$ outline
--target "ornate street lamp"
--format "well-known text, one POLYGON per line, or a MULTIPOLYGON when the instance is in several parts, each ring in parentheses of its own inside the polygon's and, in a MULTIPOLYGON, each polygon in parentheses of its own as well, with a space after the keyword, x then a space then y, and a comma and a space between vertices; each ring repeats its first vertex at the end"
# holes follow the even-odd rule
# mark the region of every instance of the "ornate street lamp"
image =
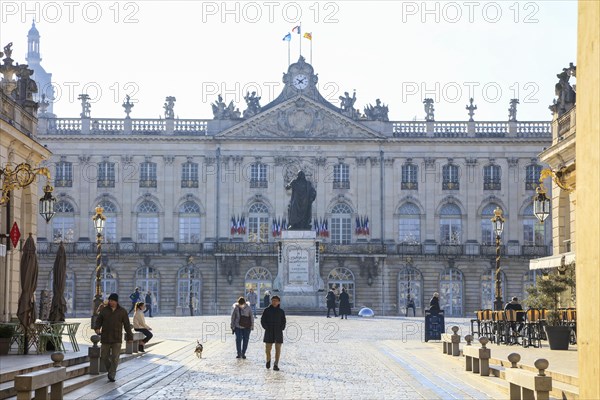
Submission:
POLYGON ((190 316, 194 317, 194 313, 193 309, 194 307, 193 296, 193 283, 192 279, 193 267, 193 260, 194 260, 192 256, 188 256, 188 267, 189 289, 189 304, 190 316))
POLYGON ((55 214, 54 207, 56 200, 52 195, 53 187, 48 184, 43 188, 44 192, 44 196, 40 198, 39 203, 39 213, 44 219, 48 224, 52 218, 55 214))
POLYGON ((496 236, 496 260, 495 283, 495 295, 494 310, 499 311, 503 310, 503 305, 501 285, 500 254, 500 238, 503 231, 505 219, 502 216, 502 211, 498 206, 494 211, 494 216, 491 220, 496 236))
POLYGON ((92 218, 97 234, 97 238, 96 245, 97 243, 96 266, 96 277, 95 296, 93 301, 92 318, 92 327, 94 327, 98 309, 103 300, 102 301, 101 286, 102 257, 101 251, 102 239, 103 230, 105 226, 106 218, 103 214, 103 209, 100 205, 95 208, 96 215, 92 218))
POLYGON ((550 209, 551 203, 550 199, 546 196, 546 192, 543 185, 541 183, 536 189, 536 194, 533 198, 533 206, 534 214, 542 224, 550 214, 550 209))

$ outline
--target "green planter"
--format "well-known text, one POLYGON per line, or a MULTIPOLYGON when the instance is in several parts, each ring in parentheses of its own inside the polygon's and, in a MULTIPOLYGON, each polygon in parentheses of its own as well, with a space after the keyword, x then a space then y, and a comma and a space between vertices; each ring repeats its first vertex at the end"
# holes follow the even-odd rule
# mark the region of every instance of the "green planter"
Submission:
POLYGON ((544 329, 546 333, 548 339, 549 345, 551 350, 569 350, 570 327, 566 326, 545 326, 544 329))

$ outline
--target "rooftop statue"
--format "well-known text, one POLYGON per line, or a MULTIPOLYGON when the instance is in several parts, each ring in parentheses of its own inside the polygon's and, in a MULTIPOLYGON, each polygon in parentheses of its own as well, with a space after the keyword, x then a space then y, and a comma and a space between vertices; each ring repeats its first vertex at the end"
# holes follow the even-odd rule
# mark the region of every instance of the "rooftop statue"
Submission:
POLYGON ((554 112, 558 113, 559 116, 563 114, 575 105, 576 99, 576 92, 569 82, 570 77, 576 75, 576 68, 571 62, 568 68, 563 68, 563 70, 560 74, 556 74, 560 81, 555 86, 555 93, 558 98, 554 100, 552 105, 549 108, 554 112))
POLYGON ((466 106, 466 110, 468 110, 469 120, 469 122, 474 122, 474 111, 477 110, 477 106, 472 103, 474 103, 474 99, 472 98, 470 98, 469 103, 470 104, 466 106))
POLYGON ((244 98, 247 104, 247 109, 243 113, 244 118, 249 118, 257 114, 261 111, 261 107, 259 103, 261 97, 256 95, 255 90, 251 95, 248 91, 244 98))
POLYGON ((163 107, 165 111, 165 119, 173 119, 175 118, 174 111, 174 104, 176 100, 177 99, 173 96, 169 96, 165 98, 165 102, 163 107))
POLYGON ((510 106, 508 110, 509 112, 509 122, 517 122, 517 105, 520 104, 518 99, 511 99, 510 102, 510 106))
POLYGON ((344 92, 344 96, 339 96, 340 102, 340 109, 343 114, 351 118, 358 118, 356 111, 353 107, 356 101, 356 92, 354 89, 353 96, 354 97, 350 97, 348 92, 344 92))
POLYGON ((215 103, 211 104, 213 112, 213 119, 220 120, 224 120, 239 119, 241 115, 238 109, 235 108, 232 100, 227 107, 226 106, 220 93, 218 99, 215 103))
POLYGON ((292 190, 292 194, 290 202, 288 206, 288 221, 289 223, 288 230, 311 230, 312 204, 316 198, 317 193, 311 182, 307 180, 303 171, 302 170, 297 173, 296 178, 286 185, 286 190, 292 190))
POLYGON ((432 98, 425 98, 423 102, 424 106, 425 114, 426 112, 425 120, 428 122, 433 122, 435 121, 434 114, 434 106, 433 104, 434 102, 432 98))
POLYGON ((89 103, 90 98, 88 94, 81 94, 78 96, 78 100, 81 100, 82 113, 81 111, 80 116, 82 118, 90 118, 91 116, 91 106, 90 101, 89 103))
POLYGON ((364 108, 365 114, 368 120, 373 120, 382 121, 386 122, 389 121, 388 114, 388 108, 386 105, 382 105, 380 99, 376 99, 376 103, 375 107, 370 104, 364 108))
POLYGON ((33 94, 38 92, 38 88, 36 82, 30 77, 33 75, 34 71, 28 68, 28 65, 19 65, 18 69, 16 74, 18 78, 17 83, 17 87, 15 91, 15 99, 20 102, 29 101, 33 101, 33 94))

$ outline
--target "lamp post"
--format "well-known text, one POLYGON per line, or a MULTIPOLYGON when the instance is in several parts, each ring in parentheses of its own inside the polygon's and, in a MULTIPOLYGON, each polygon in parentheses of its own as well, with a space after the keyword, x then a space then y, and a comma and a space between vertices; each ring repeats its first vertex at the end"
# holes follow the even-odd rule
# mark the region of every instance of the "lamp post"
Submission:
POLYGON ((494 211, 494 217, 491 219, 496 237, 496 260, 495 283, 495 294, 494 311, 500 311, 503 309, 502 290, 501 286, 500 253, 500 238, 503 231, 505 219, 502 216, 502 211, 498 206, 494 211))
POLYGON ((192 279, 193 267, 193 257, 191 256, 189 257, 188 258, 188 267, 189 289, 189 304, 190 316, 194 317, 193 305, 194 307, 193 300, 193 283, 192 279))
POLYGON ((545 223, 544 222, 550 213, 550 209, 551 203, 550 199, 546 196, 546 192, 542 184, 536 189, 536 194, 533 198, 533 206, 534 214, 541 223, 545 223))
POLYGON ((102 302, 101 285, 102 259, 101 249, 102 243, 102 235, 105 224, 106 218, 103 214, 103 209, 100 205, 95 208, 96 213, 92 220, 97 233, 97 238, 96 243, 97 247, 96 256, 96 267, 95 296, 93 302, 92 317, 91 319, 92 327, 94 327, 98 308, 102 302))

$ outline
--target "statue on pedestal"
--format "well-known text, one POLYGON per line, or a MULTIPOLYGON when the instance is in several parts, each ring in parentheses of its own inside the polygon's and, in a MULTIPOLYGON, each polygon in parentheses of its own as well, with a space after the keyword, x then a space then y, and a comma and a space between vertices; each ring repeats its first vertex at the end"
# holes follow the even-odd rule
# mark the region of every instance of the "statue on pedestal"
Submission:
POLYGON ((288 208, 288 221, 289 223, 288 230, 311 230, 312 204, 316 198, 316 191, 312 183, 307 180, 303 171, 299 171, 296 178, 288 184, 286 186, 286 190, 292 190, 292 196, 288 208))

